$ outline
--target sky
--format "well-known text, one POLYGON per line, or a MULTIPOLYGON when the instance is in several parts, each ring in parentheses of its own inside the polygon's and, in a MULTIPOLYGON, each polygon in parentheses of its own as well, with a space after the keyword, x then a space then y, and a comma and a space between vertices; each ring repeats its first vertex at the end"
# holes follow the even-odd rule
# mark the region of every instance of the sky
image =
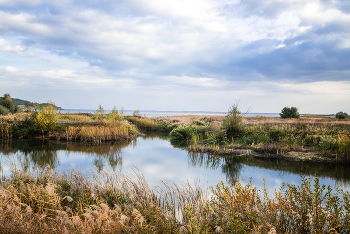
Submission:
POLYGON ((44 0, 0 0, 0 96, 7 92, 13 97, 38 102, 50 101, 66 109, 96 109, 100 103, 105 109, 122 108, 128 110, 189 111, 227 111, 231 105, 239 102, 239 107, 243 112, 251 108, 252 113, 279 113, 284 106, 296 106, 300 113, 329 114, 341 111, 350 112, 350 0, 344 0, 151 0, 62 0, 58 1, 44 0))

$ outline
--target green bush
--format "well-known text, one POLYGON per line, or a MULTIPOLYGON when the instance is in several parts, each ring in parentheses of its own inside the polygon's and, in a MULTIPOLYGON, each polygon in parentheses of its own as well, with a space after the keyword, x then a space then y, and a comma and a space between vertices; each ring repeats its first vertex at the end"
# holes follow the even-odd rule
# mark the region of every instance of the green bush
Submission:
POLYGON ((0 115, 6 115, 10 113, 10 111, 5 107, 1 105, 0 106, 0 115))
MULTIPOLYGON (((13 101, 9 94, 4 94, 2 98, 0 98, 0 106, 5 107, 9 112, 13 114, 19 112, 19 108, 17 104, 13 101)), ((3 110, 1 111, 4 111, 4 109, 2 108, 3 110)), ((0 110, 0 114, 2 114, 1 112, 0 110)), ((6 113, 6 110, 5 111, 6 113)))
POLYGON ((230 137, 239 135, 243 132, 244 128, 241 113, 238 109, 238 104, 236 104, 231 106, 224 120, 223 121, 223 127, 226 131, 226 134, 230 137))
POLYGON ((300 118, 300 115, 297 108, 295 107, 288 108, 290 107, 288 107, 284 107, 281 112, 280 115, 281 118, 300 118))
POLYGON ((336 118, 339 119, 344 119, 348 117, 348 114, 345 112, 340 112, 336 113, 336 118))

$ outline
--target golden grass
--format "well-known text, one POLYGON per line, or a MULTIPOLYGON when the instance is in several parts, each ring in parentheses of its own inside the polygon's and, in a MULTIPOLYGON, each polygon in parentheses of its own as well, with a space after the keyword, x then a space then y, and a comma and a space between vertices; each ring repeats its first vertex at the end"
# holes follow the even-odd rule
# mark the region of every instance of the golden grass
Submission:
POLYGON ((298 186, 288 184, 276 191, 274 195, 268 195, 266 189, 259 191, 251 182, 244 184, 241 180, 231 184, 220 183, 215 187, 211 189, 211 195, 206 191, 202 191, 199 186, 193 186, 189 184, 177 185, 164 184, 162 188, 151 189, 143 177, 138 173, 131 177, 127 177, 121 173, 107 173, 95 174, 92 180, 73 170, 67 175, 54 174, 51 169, 40 171, 37 176, 21 171, 15 170, 10 178, 2 182, 0 186, 0 230, 4 233, 154 233, 350 233, 350 194, 341 190, 333 192, 330 188, 326 189, 320 185, 318 178, 314 179, 313 184, 309 178, 302 178, 302 184, 298 186))
POLYGON ((130 139, 136 136, 137 131, 135 126, 131 125, 126 121, 121 121, 112 125, 88 126, 77 126, 79 127, 71 126, 67 127, 63 136, 63 139, 69 140, 100 143, 103 141, 110 141, 117 140, 130 139))
POLYGON ((135 125, 136 125, 138 129, 142 130, 151 131, 156 131, 160 129, 160 127, 157 121, 153 120, 155 119, 140 117, 129 117, 126 119, 135 125))
POLYGON ((59 120, 77 121, 94 121, 91 119, 93 118, 86 115, 70 114, 59 114, 58 117, 59 120))

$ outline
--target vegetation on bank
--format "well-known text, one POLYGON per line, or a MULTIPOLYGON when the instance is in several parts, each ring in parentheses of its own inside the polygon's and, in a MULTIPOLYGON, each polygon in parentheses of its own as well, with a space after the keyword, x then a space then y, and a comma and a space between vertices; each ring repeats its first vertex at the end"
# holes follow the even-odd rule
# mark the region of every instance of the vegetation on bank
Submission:
POLYGON ((14 114, 18 112, 19 112, 19 108, 17 104, 13 101, 9 94, 4 94, 3 97, 0 98, 0 115, 14 114))
POLYGON ((350 157, 350 125, 314 123, 293 123, 271 124, 267 123, 251 124, 243 124, 242 116, 237 106, 232 106, 228 112, 222 124, 215 128, 212 127, 213 123, 207 122, 193 122, 187 125, 182 125, 171 131, 170 136, 172 144, 180 146, 188 146, 189 150, 201 152, 214 152, 221 151, 225 152, 226 149, 250 149, 262 153, 267 153, 281 155, 291 151, 302 151, 306 148, 327 157, 342 161, 344 160, 348 161, 350 157))
POLYGON ((93 179, 89 179, 74 170, 67 175, 55 174, 51 169, 41 171, 36 175, 21 171, 13 171, 11 177, 0 183, 0 228, 3 233, 180 233, 350 233, 350 194, 341 190, 335 190, 320 184, 318 179, 303 178, 300 186, 289 184, 283 186, 273 194, 268 194, 266 189, 260 191, 252 185, 252 181, 245 183, 241 181, 227 184, 219 183, 209 191, 202 191, 199 187, 188 184, 180 185, 171 185, 165 184, 162 188, 152 189, 141 175, 131 178, 119 173, 100 173, 95 175, 93 179))
POLYGON ((89 115, 63 114, 58 113, 54 105, 49 103, 48 105, 40 107, 39 109, 25 113, 19 113, 11 115, 1 116, 0 114, 0 129, 1 133, 0 137, 3 139, 18 138, 32 138, 34 137, 47 138, 68 141, 79 141, 99 143, 103 141, 108 141, 125 140, 135 138, 138 132, 135 126, 127 121, 122 114, 115 109, 108 114, 105 113, 101 104, 96 112, 96 113, 90 116, 89 115))

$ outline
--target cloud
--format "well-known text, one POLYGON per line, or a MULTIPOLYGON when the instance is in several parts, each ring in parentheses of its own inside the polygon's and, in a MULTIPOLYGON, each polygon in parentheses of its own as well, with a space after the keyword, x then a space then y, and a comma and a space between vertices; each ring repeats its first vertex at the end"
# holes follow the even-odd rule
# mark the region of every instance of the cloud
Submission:
MULTIPOLYGON (((0 0, 0 60, 3 67, 13 67, 11 75, 5 68, 1 70, 0 81, 8 87, 14 87, 26 84, 30 87, 60 90, 63 86, 70 90, 97 90, 95 94, 108 95, 102 89, 115 90, 126 95, 137 96, 137 92, 147 96, 153 101, 157 101, 151 94, 147 94, 139 90, 146 89, 155 92, 164 89, 168 91, 164 95, 174 96, 180 92, 185 96, 195 97, 194 92, 201 93, 194 99, 198 103, 205 93, 216 95, 219 101, 225 97, 218 92, 237 97, 251 92, 250 87, 256 87, 252 95, 266 93, 272 83, 305 85, 320 82, 344 82, 348 80, 350 69, 350 30, 347 26, 350 22, 350 4, 346 1, 326 1, 272 0, 265 1, 249 0, 245 1, 231 0, 220 1, 208 0, 168 1, 156 0, 152 1, 134 0, 111 1, 73 0, 52 1, 44 0, 27 1, 17 0, 12 1, 0 0)), ((80 95, 89 95, 81 91, 80 95)), ((295 87, 294 92, 299 93, 295 87)))

